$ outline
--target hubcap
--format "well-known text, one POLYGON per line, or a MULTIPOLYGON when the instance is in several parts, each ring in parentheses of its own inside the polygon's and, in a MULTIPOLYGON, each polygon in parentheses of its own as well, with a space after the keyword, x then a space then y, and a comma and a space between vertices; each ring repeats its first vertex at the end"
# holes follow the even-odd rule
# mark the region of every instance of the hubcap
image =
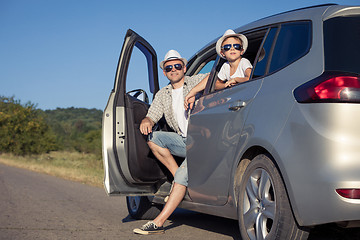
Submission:
POLYGON ((270 177, 266 170, 259 168, 258 167, 251 175, 246 185, 246 189, 244 197, 243 216, 245 227, 246 230, 250 239, 265 239, 270 232, 274 221, 276 208, 275 195, 272 182, 270 177))
POLYGON ((140 198, 142 197, 136 196, 129 196, 128 198, 131 211, 133 212, 137 212, 138 209, 140 204, 140 198))

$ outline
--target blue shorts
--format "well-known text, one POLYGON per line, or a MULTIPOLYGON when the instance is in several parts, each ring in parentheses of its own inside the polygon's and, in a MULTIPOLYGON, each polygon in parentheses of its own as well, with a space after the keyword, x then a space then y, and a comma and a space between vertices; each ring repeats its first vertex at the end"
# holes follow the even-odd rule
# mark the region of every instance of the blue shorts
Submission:
MULTIPOLYGON (((155 131, 150 134, 148 140, 163 148, 168 148, 172 155, 173 155, 181 157, 186 157, 186 138, 181 136, 178 134, 174 132, 155 131)), ((188 185, 188 178, 187 163, 186 159, 185 159, 178 169, 177 170, 174 177, 174 181, 179 184, 186 186, 188 185)))
POLYGON ((174 177, 174 182, 175 182, 182 185, 187 187, 188 185, 188 173, 187 164, 187 160, 185 157, 185 159, 177 170, 174 177))

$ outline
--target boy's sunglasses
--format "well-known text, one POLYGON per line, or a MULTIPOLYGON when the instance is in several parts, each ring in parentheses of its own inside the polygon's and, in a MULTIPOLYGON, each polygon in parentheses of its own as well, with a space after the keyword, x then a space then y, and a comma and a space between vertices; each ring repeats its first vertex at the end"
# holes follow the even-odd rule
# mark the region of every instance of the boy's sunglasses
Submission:
POLYGON ((182 64, 176 64, 172 65, 168 65, 163 69, 167 72, 173 71, 172 70, 174 66, 176 68, 174 69, 181 70, 183 68, 182 64))
POLYGON ((225 45, 221 48, 225 51, 229 51, 231 48, 232 47, 236 50, 240 50, 238 51, 242 50, 242 46, 239 44, 227 44, 225 45))

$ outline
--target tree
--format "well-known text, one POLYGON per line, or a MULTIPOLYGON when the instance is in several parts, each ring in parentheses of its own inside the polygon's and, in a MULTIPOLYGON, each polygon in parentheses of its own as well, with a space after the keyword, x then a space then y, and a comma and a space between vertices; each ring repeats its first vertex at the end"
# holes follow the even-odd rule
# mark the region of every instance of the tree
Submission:
POLYGON ((46 118, 47 123, 56 135, 56 137, 59 147, 63 150, 72 151, 76 151, 84 153, 94 153, 101 158, 101 124, 103 111, 96 109, 77 108, 71 107, 69 108, 58 108, 54 110, 45 110, 46 118))
POLYGON ((101 143, 102 139, 102 134, 101 127, 100 129, 94 130, 89 131, 85 136, 88 148, 89 148, 88 151, 93 153, 100 158, 102 157, 102 147, 101 143))
POLYGON ((17 155, 38 154, 58 149, 57 148, 54 134, 44 120, 42 111, 36 109, 35 105, 29 102, 24 105, 21 104, 19 100, 15 100, 14 97, 6 97, 0 96, 0 152, 10 152, 17 155))

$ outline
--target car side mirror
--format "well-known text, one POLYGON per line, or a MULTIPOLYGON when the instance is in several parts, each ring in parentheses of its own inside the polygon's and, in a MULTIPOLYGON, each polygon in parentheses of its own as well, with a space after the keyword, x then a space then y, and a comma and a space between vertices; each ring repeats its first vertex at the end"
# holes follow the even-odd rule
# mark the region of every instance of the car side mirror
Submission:
POLYGON ((137 89, 133 90, 126 93, 148 104, 149 103, 149 99, 147 94, 144 90, 140 89, 137 89), (142 96, 142 100, 141 98, 142 96))

